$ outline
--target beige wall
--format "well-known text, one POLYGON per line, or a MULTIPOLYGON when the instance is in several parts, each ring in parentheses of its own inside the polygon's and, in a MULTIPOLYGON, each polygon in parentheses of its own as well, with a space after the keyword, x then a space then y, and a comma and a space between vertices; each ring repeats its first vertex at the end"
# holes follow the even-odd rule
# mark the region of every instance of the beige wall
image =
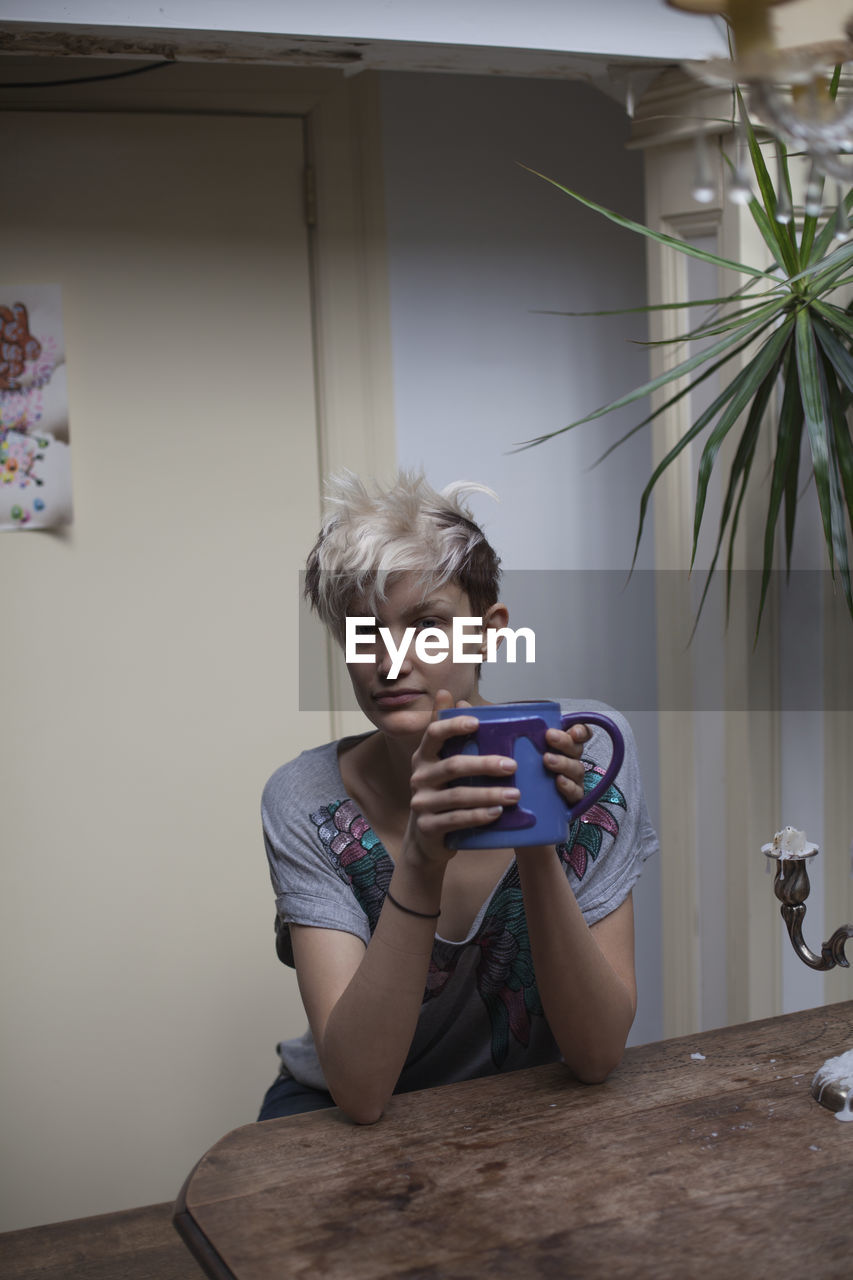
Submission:
MULTIPOLYGON (((294 976, 274 958, 272 896, 261 839, 259 793, 269 773, 299 750, 330 737, 330 714, 298 711, 297 652, 289 633, 297 615, 298 572, 318 526, 320 465, 378 471, 393 464, 380 205, 371 78, 188 63, 162 75, 75 86, 72 112, 61 88, 2 98, 4 137, 15 140, 20 197, 4 214, 0 282, 62 284, 68 365, 75 520, 63 535, 33 532, 0 534, 5 730, 0 747, 0 1000, 1 1230, 172 1199, 202 1153, 230 1128, 251 1121, 276 1070, 275 1042, 306 1026, 294 976), (309 231, 302 204, 307 121, 321 224, 309 231)), ((56 63, 17 58, 17 78, 55 79, 56 63)), ((62 64, 68 77, 102 72, 103 62, 72 59, 62 64)))
POLYGON ((328 718, 297 715, 295 621, 299 569, 319 517, 319 493, 306 231, 301 214, 302 121, 187 116, 30 113, 13 120, 21 195, 0 262, 2 280, 58 282, 63 290, 70 407, 75 520, 65 533, 7 533, 0 544, 4 608, 3 863, 3 1226, 17 1226, 171 1198, 204 1149, 229 1128, 254 1119, 262 1092, 276 1074, 275 1041, 305 1026, 294 978, 274 960, 272 902, 260 835, 259 794, 267 775, 299 748, 328 735, 328 718))

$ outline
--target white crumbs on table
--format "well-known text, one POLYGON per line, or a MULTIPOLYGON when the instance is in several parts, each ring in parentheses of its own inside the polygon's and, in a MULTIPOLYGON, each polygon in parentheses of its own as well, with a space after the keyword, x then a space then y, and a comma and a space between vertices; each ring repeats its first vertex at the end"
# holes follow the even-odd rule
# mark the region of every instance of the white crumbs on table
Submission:
POLYGON ((812 1087, 819 1101, 826 1086, 831 1083, 837 1084, 847 1089, 846 1097, 841 1109, 835 1112, 836 1119, 846 1122, 853 1122, 853 1049, 827 1060, 814 1076, 812 1087))

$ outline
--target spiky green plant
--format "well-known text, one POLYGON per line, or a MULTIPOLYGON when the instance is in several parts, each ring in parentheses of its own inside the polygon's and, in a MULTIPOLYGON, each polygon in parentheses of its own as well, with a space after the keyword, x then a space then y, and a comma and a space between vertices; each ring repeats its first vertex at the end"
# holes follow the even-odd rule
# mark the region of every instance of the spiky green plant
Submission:
MULTIPOLYGON (((651 493, 660 476, 692 441, 708 430, 698 469, 691 566, 695 560, 709 481, 722 443, 738 422, 742 424, 723 499, 716 545, 699 607, 700 611, 728 531, 726 566, 727 600, 730 592, 734 541, 759 437, 776 390, 782 389, 770 428, 775 437, 769 499, 764 530, 763 569, 756 632, 760 626, 774 559, 776 527, 784 506, 785 562, 790 571, 803 434, 807 436, 831 572, 838 571, 852 618, 850 521, 853 517, 853 447, 847 413, 853 397, 853 304, 845 308, 831 298, 853 281, 853 240, 837 241, 839 221, 845 224, 853 204, 853 187, 841 196, 840 209, 826 217, 806 215, 798 232, 793 220, 779 220, 792 198, 787 153, 779 143, 779 193, 775 189, 753 127, 741 103, 742 118, 758 192, 748 206, 774 261, 768 269, 719 257, 677 238, 655 231, 592 202, 545 175, 538 175, 577 201, 620 226, 685 254, 748 276, 747 284, 729 295, 692 304, 675 303, 629 309, 635 311, 674 310, 690 305, 713 306, 710 317, 693 329, 663 343, 665 347, 705 338, 709 344, 643 385, 558 430, 523 443, 522 448, 531 447, 637 401, 684 378, 687 382, 603 454, 602 458, 749 349, 745 362, 655 468, 642 494, 632 569, 635 562, 651 493)), ((627 314, 623 311, 561 314, 627 314)))

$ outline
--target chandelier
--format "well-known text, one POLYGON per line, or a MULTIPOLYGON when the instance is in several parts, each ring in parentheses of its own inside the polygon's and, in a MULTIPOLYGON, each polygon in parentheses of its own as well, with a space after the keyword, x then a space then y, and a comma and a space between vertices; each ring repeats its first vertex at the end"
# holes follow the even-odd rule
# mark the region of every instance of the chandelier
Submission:
MULTIPOLYGON (((718 87, 742 86, 751 113, 776 140, 792 151, 806 156, 812 165, 805 196, 805 213, 821 213, 824 177, 835 178, 841 203, 841 185, 853 185, 853 100, 839 92, 833 97, 830 86, 835 68, 853 60, 853 14, 838 39, 794 49, 778 49, 772 31, 770 9, 790 0, 666 0, 671 7, 684 11, 724 17, 730 30, 732 59, 715 58, 687 64, 687 69, 704 83, 718 87)), ((744 202, 751 196, 747 175, 737 170, 728 193, 733 200, 744 202)), ((697 180, 695 197, 702 201, 705 184, 697 180)), ((776 213, 780 221, 789 220, 791 213, 783 207, 776 213)))

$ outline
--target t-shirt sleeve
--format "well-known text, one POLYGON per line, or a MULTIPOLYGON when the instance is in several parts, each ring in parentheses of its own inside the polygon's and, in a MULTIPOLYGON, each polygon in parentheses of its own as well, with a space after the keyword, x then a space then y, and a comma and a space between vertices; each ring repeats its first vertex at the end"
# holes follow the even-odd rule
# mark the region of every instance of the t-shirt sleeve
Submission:
POLYGON ((355 934, 367 945, 370 935, 368 920, 358 903, 346 875, 335 861, 335 810, 347 798, 334 795, 334 774, 327 768, 323 753, 329 750, 321 748, 314 752, 307 752, 272 775, 264 789, 261 806, 264 840, 277 909, 278 952, 285 963, 294 964, 288 926, 295 924, 333 929, 355 934))
MULTIPOLYGON (((571 826, 568 841, 559 848, 567 873, 587 923, 591 925, 609 915, 627 898, 640 876, 645 860, 659 850, 658 839, 650 821, 643 792, 635 741, 628 722, 622 714, 603 704, 585 702, 584 709, 600 711, 615 722, 624 737, 625 755, 620 770, 598 802, 571 826)), ((593 737, 585 744, 582 755, 594 784, 596 772, 603 772, 610 758, 611 744, 607 732, 592 725, 593 737)), ((564 710, 577 709, 564 703, 564 710)))

